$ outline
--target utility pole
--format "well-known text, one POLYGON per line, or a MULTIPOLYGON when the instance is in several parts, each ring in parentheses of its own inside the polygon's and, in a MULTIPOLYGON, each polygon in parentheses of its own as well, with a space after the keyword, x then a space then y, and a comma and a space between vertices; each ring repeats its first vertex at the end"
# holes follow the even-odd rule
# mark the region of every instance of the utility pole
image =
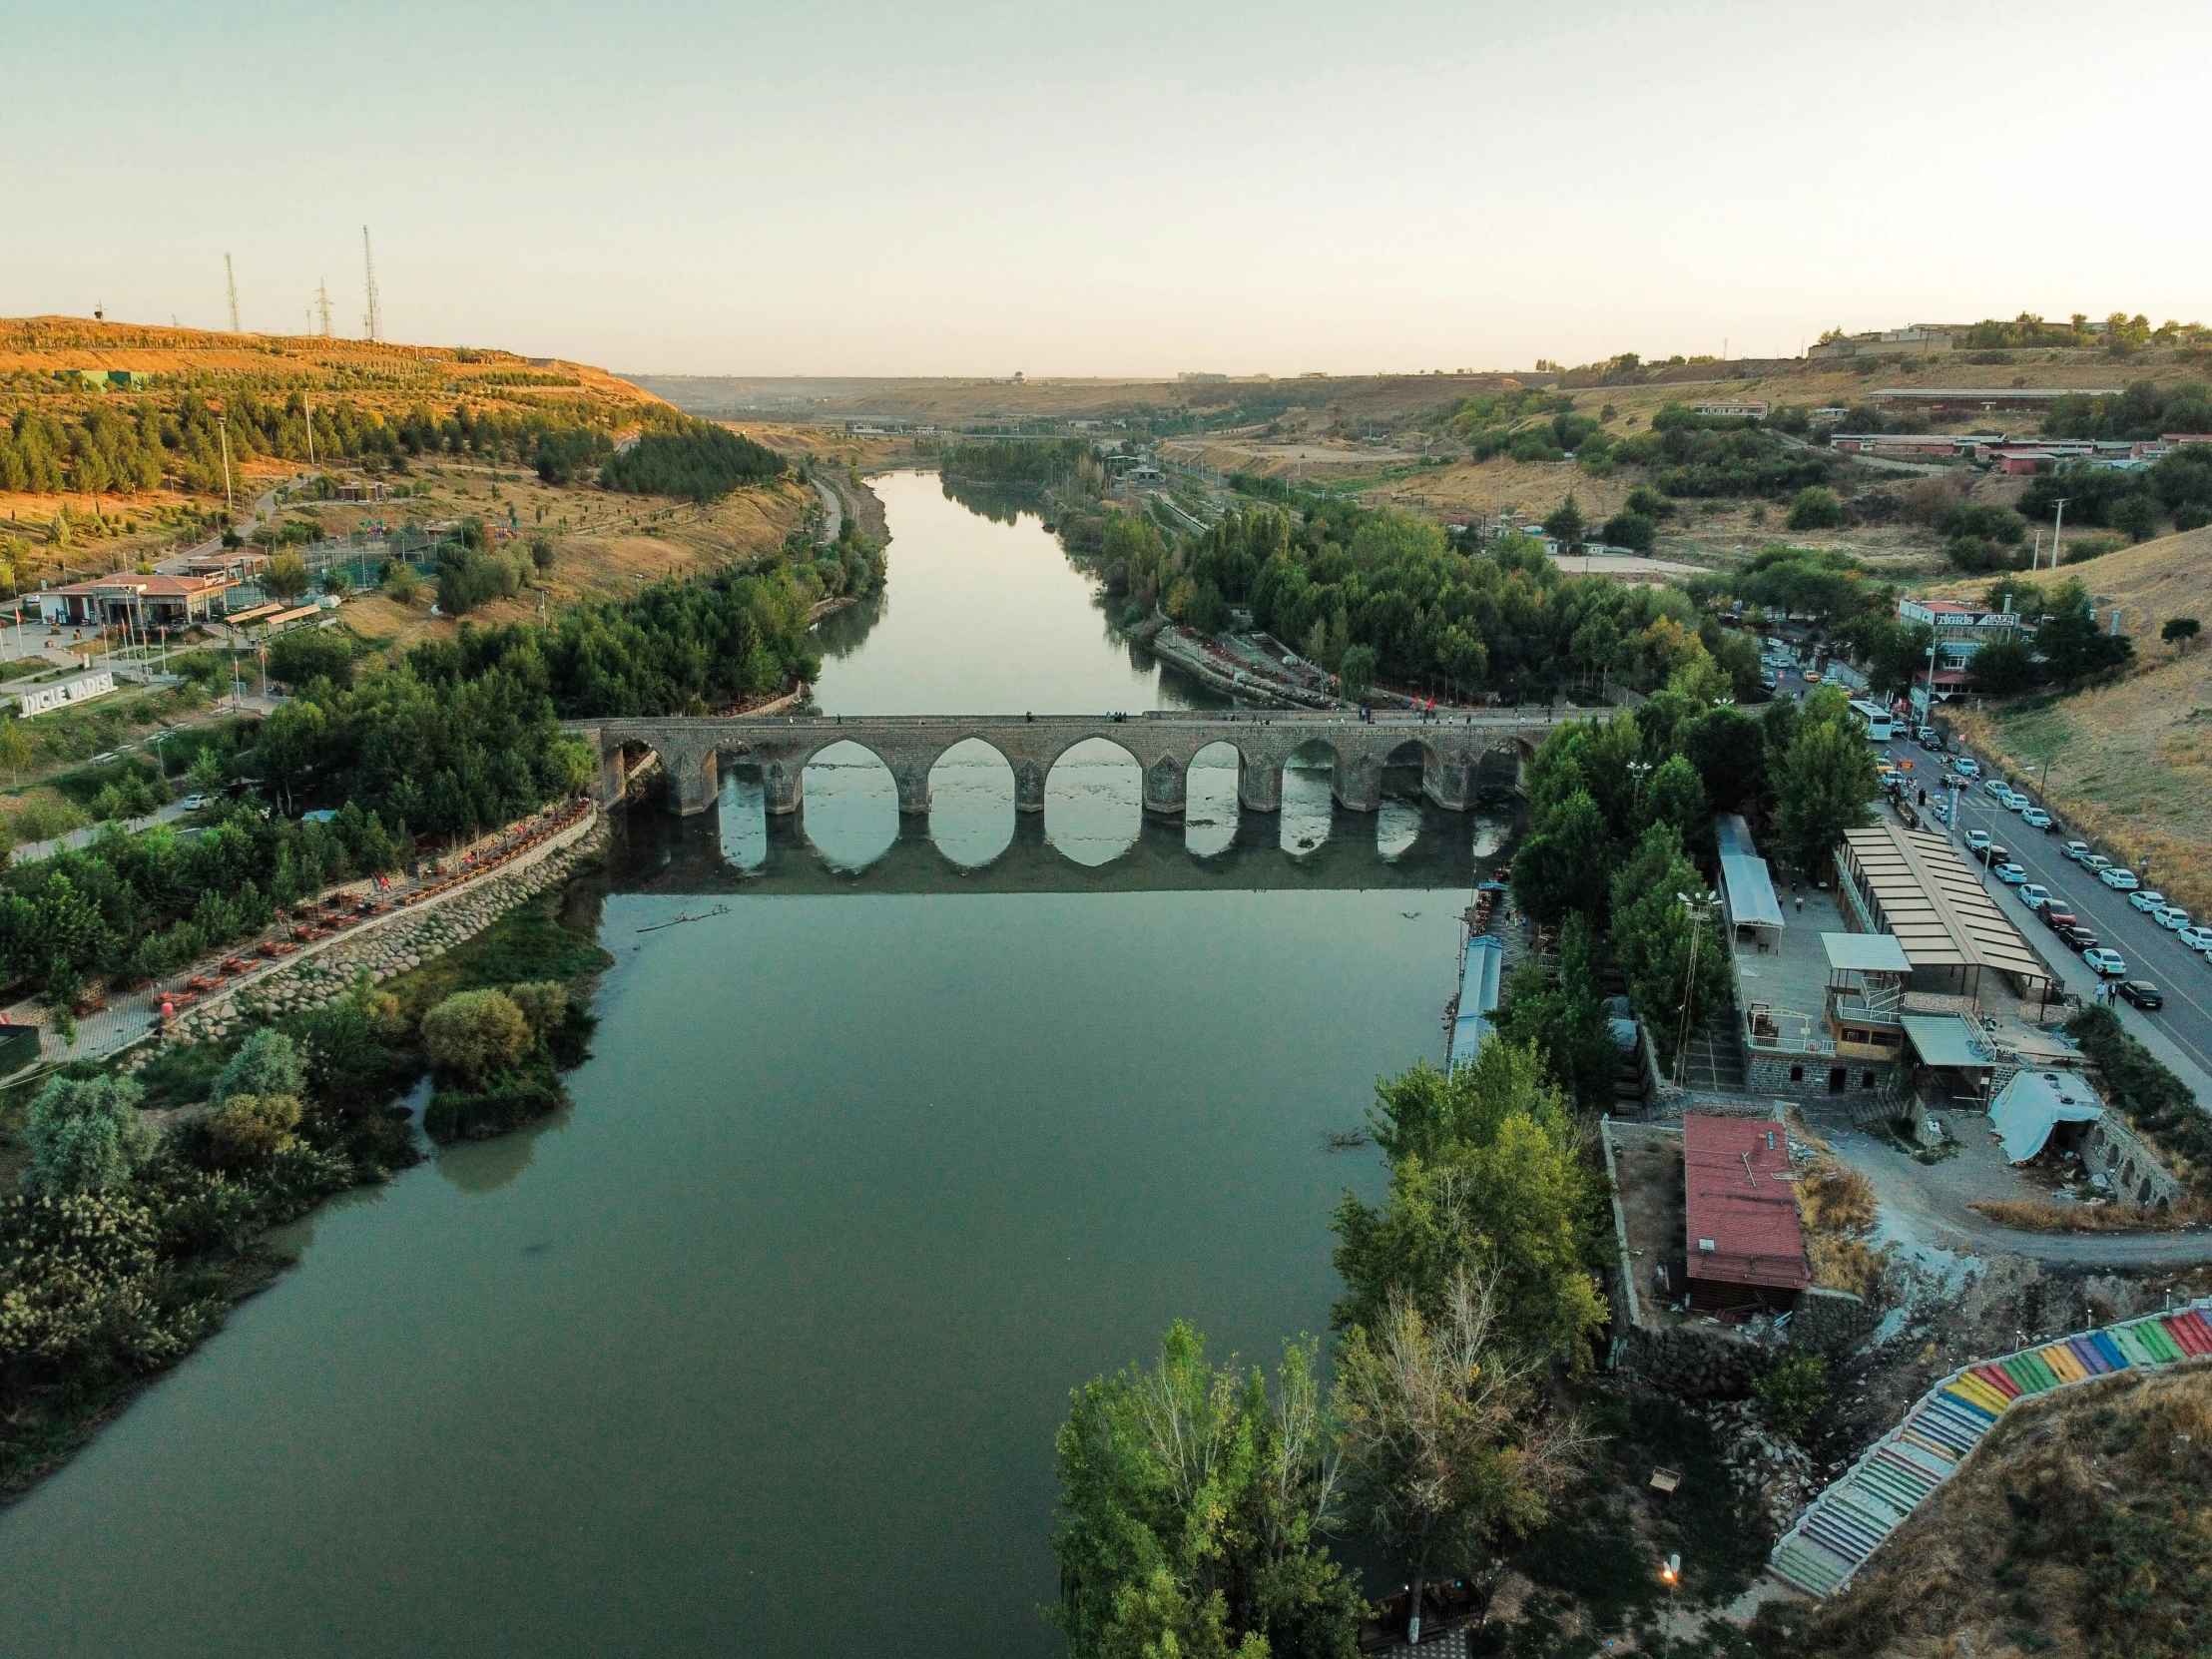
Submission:
POLYGON ((2069 498, 2059 498, 2055 503, 2054 528, 2052 542, 2052 571, 2059 567, 2059 549, 2063 518, 2063 510, 2069 498))
POLYGON ((227 252, 225 257, 231 330, 234 334, 242 332, 235 280, 235 274, 232 255, 227 252))
POLYGON ((368 227, 363 225, 364 267, 366 305, 364 320, 364 338, 371 343, 378 341, 381 333, 380 303, 374 272, 368 227))
POLYGON ((311 394, 305 397, 305 414, 308 455, 310 470, 316 464, 314 459, 311 394))
POLYGON ((319 333, 321 337, 331 337, 331 307, 325 280, 318 280, 317 310, 319 314, 319 333))
POLYGON ((1679 892, 1677 896, 1691 917, 1692 931, 1686 976, 1684 1005, 1682 1015, 1674 1080, 1680 1087, 1686 1080, 1687 1052, 1691 1034, 1698 946, 1710 899, 1705 898, 1693 899, 1688 894, 1679 892))
POLYGON ((227 432, 227 416, 219 422, 226 491, 227 512, 235 512, 227 432))

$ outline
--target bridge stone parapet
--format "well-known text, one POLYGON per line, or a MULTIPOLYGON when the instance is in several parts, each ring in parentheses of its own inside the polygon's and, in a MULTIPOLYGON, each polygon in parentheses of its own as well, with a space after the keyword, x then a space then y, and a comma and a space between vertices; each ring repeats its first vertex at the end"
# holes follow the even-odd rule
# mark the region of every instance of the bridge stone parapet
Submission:
POLYGON ((1472 810, 1489 757, 1503 754, 1517 766, 1566 714, 1538 709, 1425 720, 1408 717, 1164 710, 1135 716, 908 716, 627 717, 568 722, 568 729, 592 740, 601 754, 601 794, 613 805, 626 772, 619 759, 625 749, 650 749, 661 757, 672 808, 685 816, 706 811, 716 801, 724 762, 746 761, 760 768, 768 812, 784 816, 801 808, 805 767, 816 755, 839 743, 852 743, 880 759, 896 783, 900 813, 918 816, 930 811, 930 772, 947 749, 977 739, 1005 758, 1013 774, 1016 809, 1029 814, 1044 810, 1046 779, 1061 756, 1080 743, 1101 738, 1134 758, 1142 774, 1144 810, 1162 818, 1180 818, 1187 799, 1189 769, 1201 751, 1220 743, 1238 754, 1240 804, 1245 811, 1270 814, 1281 809, 1283 769, 1311 745, 1327 749, 1337 802, 1349 810, 1372 812, 1380 808, 1384 768, 1418 754, 1425 798, 1446 811, 1472 810))

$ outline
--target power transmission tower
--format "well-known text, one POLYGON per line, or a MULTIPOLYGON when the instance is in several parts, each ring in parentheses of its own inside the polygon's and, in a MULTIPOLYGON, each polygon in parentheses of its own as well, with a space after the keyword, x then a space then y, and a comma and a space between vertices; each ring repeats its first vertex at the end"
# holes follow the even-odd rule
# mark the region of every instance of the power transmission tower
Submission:
POLYGON ((233 333, 243 332, 241 327, 232 256, 226 252, 226 269, 231 327, 233 333))
POLYGON ((374 273, 368 228, 363 226, 364 269, 366 285, 366 310, 364 320, 364 338, 371 343, 377 341, 381 334, 380 304, 374 273))
POLYGON ((331 307, 325 281, 318 280, 317 310, 319 314, 320 323, 319 332, 322 337, 329 337, 331 333, 331 307))

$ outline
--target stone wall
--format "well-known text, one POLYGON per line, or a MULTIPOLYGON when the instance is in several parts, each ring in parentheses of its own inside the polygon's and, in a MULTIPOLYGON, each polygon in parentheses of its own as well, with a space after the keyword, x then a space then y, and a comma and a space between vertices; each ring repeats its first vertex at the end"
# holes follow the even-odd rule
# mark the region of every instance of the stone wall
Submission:
POLYGON ((496 873, 355 928, 314 952, 212 999, 176 1020, 168 1039, 187 1043, 221 1037, 242 1026, 322 1005, 348 989, 363 966, 378 983, 416 967, 475 935, 525 899, 561 884, 606 842, 605 817, 596 814, 579 824, 570 839, 548 841, 534 857, 505 866, 496 873))
POLYGON ((2109 1105, 2100 1119, 2091 1126, 2083 1144, 2083 1159, 2090 1172, 2107 1176, 2117 1199, 2147 1205, 2171 1205, 2181 1201, 2185 1193, 2184 1184, 2165 1169, 2154 1151, 2109 1105))
POLYGON ((1743 1398, 1766 1362, 1760 1345, 1730 1328, 1717 1325, 1630 1327, 1615 1348, 1614 1368, 1622 1376, 1676 1397, 1694 1400, 1743 1398))
POLYGON ((1843 1099, 1877 1093, 1891 1068, 1890 1062, 1838 1058, 1830 1054, 1771 1052, 1745 1047, 1747 1089, 1751 1092, 1812 1099, 1831 1099, 1830 1074, 1833 1067, 1842 1066, 1846 1075, 1846 1088, 1833 1097, 1843 1099), (1871 1074, 1874 1081, 1870 1089, 1866 1081, 1871 1074))
POLYGON ((1787 1341, 1793 1347, 1809 1349, 1834 1357, 1853 1349, 1874 1330, 1880 1318, 1874 1306, 1853 1293, 1815 1287, 1802 1292, 1787 1325, 1787 1341))

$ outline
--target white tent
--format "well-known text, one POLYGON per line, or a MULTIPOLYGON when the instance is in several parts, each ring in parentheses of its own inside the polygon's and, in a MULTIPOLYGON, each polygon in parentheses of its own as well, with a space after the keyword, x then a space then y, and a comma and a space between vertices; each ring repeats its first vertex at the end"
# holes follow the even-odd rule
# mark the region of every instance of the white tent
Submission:
POLYGON ((2021 1163, 2033 1158, 2043 1149, 2055 1125, 2062 1122, 2094 1122, 2102 1116, 2103 1105, 2076 1075, 2052 1071, 2020 1071, 2001 1090, 1990 1109, 1990 1124, 1998 1135, 2008 1162, 2021 1163))

